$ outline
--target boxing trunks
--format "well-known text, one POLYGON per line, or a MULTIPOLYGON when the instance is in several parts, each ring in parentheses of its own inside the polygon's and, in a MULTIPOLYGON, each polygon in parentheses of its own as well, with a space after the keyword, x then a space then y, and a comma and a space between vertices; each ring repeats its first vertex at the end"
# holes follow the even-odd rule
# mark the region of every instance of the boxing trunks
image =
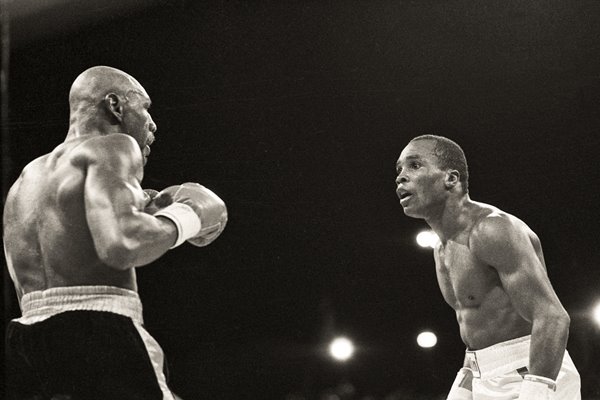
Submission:
POLYGON ((142 306, 137 292, 110 286, 78 286, 55 288, 25 294, 21 300, 22 317, 11 321, 8 326, 6 340, 6 386, 9 399, 54 399, 75 400, 84 399, 173 400, 173 396, 167 385, 163 370, 164 358, 162 350, 158 344, 143 327, 142 306))
MULTIPOLYGON (((465 367, 471 371, 473 376, 472 385, 472 394, 466 387, 464 376, 459 373, 450 392, 447 400, 501 400, 518 399, 524 376, 529 373, 527 368, 529 360, 529 354, 531 335, 503 342, 477 351, 466 351, 465 358, 465 367)), ((556 390, 551 397, 555 400, 580 400, 580 376, 567 351, 565 350, 561 368, 556 381, 556 390)))

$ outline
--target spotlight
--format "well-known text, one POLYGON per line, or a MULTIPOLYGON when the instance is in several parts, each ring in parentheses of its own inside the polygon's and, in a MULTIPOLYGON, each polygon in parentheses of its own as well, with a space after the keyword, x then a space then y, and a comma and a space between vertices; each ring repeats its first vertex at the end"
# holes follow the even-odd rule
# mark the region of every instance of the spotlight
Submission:
POLYGON ((427 231, 423 231, 419 233, 416 237, 416 240, 419 246, 424 247, 428 247, 435 248, 437 244, 439 241, 439 237, 433 231, 429 230, 427 231))
POLYGON ((346 361, 351 358, 355 350, 352 341, 344 337, 338 337, 333 340, 330 344, 329 349, 330 355, 335 359, 339 361, 346 361))
POLYGON ((434 347, 437 343, 437 337, 433 332, 427 331, 425 331, 420 333, 417 337, 417 343, 420 347, 425 348, 429 348, 434 347))
POLYGON ((595 307, 592 314, 594 322, 600 327, 600 301, 595 307))

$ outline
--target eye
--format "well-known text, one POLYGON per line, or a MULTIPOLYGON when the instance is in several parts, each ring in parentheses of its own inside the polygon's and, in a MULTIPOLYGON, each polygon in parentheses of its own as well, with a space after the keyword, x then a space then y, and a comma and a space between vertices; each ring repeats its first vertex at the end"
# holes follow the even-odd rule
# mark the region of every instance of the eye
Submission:
POLYGON ((410 167, 413 169, 417 169, 420 168, 421 164, 418 162, 414 161, 410 163, 410 167))

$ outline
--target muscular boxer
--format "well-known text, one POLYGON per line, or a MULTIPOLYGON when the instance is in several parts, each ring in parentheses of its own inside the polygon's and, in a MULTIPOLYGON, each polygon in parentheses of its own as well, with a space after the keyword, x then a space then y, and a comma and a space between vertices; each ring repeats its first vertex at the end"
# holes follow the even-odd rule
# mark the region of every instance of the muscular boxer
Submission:
POLYGON ((216 194, 198 184, 190 183, 170 187, 159 193, 141 188, 144 169, 157 128, 149 113, 150 99, 145 89, 132 76, 113 68, 101 66, 88 69, 76 78, 69 93, 70 123, 65 141, 53 150, 29 163, 9 191, 4 210, 4 243, 8 269, 18 296, 23 316, 10 322, 7 330, 6 371, 8 399, 174 399, 163 373, 163 354, 161 348, 143 327, 142 306, 137 292, 136 268, 150 264, 170 249, 187 241, 197 246, 204 246, 215 240, 224 229, 227 219, 226 205, 216 194))
POLYGON ((471 399, 477 400, 508 399, 530 400, 555 399, 580 399, 580 377, 566 349, 570 319, 553 289, 549 280, 539 238, 523 221, 488 204, 472 201, 469 196, 467 163, 463 150, 454 142, 441 136, 423 135, 415 138, 403 149, 397 162, 396 191, 405 215, 425 220, 439 238, 434 254, 438 282, 445 300, 455 311, 462 339, 466 346, 465 361, 457 376, 448 396, 448 400, 471 399))

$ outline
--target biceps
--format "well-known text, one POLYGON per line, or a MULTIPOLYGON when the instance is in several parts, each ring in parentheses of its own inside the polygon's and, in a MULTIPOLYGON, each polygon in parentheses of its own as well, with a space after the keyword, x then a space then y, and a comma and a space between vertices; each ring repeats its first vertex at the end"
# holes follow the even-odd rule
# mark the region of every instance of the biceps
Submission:
POLYGON ((136 203, 136 199, 134 194, 135 184, 128 181, 127 177, 122 177, 111 171, 98 171, 98 169, 93 167, 88 170, 85 186, 85 194, 86 216, 91 233, 95 240, 107 241, 118 240, 122 236, 123 226, 134 214, 136 203))
POLYGON ((531 322, 537 317, 543 315, 548 310, 548 306, 558 300, 551 285, 545 270, 539 259, 517 260, 516 267, 509 271, 498 272, 504 288, 510 299, 512 304, 522 317, 531 322))

